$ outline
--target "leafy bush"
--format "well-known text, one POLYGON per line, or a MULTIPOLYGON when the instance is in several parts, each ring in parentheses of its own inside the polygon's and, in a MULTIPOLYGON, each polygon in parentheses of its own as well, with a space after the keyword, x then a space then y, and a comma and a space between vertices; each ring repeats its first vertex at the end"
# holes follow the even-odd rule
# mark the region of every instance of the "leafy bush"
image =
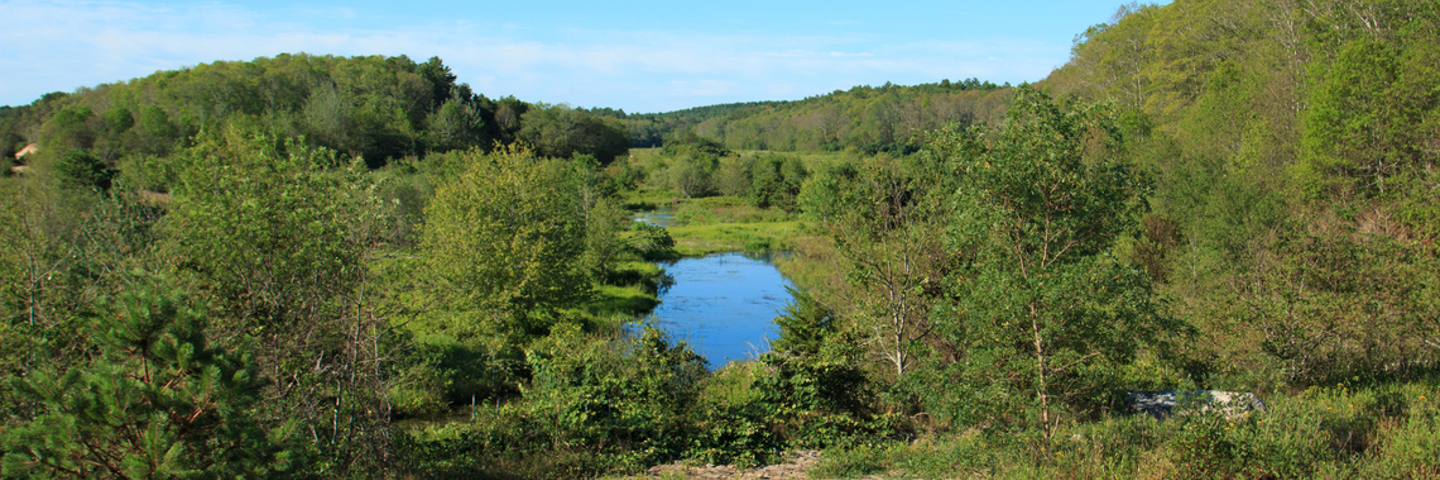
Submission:
POLYGON ((407 448, 414 449, 416 455, 409 467, 426 476, 484 474, 489 476, 550 477, 573 477, 617 470, 625 471, 682 457, 688 449, 691 429, 687 420, 698 398, 702 381, 709 375, 705 361, 683 344, 671 344, 658 329, 647 328, 637 336, 603 341, 584 335, 576 324, 558 324, 550 336, 535 343, 527 352, 527 363, 532 369, 531 380, 521 388, 522 401, 497 407, 482 407, 473 423, 417 434, 407 448))
POLYGON ((640 253, 643 258, 651 261, 674 258, 675 254, 674 248, 676 244, 667 229, 645 222, 633 222, 629 239, 632 248, 640 253))

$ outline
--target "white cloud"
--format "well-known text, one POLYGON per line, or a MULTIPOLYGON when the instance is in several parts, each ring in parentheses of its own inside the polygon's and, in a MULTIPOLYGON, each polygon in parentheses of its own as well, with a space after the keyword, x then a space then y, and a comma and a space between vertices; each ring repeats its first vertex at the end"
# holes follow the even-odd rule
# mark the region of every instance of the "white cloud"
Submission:
POLYGON ((710 97, 735 93, 735 89, 739 85, 735 82, 726 80, 719 80, 707 79, 694 82, 678 81, 670 81, 673 93, 689 96, 710 97))
POLYGON ((557 33, 521 24, 454 19, 373 29, 321 26, 320 21, 345 25, 358 14, 345 8, 307 10, 311 17, 293 15, 295 11, 268 13, 219 3, 156 6, 120 1, 57 1, 19 0, 0 3, 0 15, 8 24, 0 33, 0 104, 25 104, 47 92, 125 80, 163 70, 219 60, 244 60, 287 52, 346 55, 406 54, 417 60, 440 55, 462 80, 489 96, 514 95, 525 100, 623 108, 629 111, 654 111, 730 101, 796 98, 865 83, 908 83, 974 76, 989 80, 1037 79, 1064 60, 1069 45, 1056 47, 1023 40, 889 42, 874 36, 725 35, 662 31, 565 30, 557 33), (293 18, 309 18, 313 23, 297 23, 293 18))

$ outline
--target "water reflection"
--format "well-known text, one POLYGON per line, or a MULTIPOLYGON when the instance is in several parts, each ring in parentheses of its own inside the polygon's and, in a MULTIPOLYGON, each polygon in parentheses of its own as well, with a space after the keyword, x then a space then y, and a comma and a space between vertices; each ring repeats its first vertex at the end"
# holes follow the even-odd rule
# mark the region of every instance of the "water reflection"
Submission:
POLYGON ((646 223, 657 226, 666 228, 674 226, 675 222, 675 217, 672 211, 668 209, 662 209, 643 213, 631 219, 634 221, 646 223))
POLYGON ((678 340, 685 340, 698 353, 709 359, 713 367, 719 367, 731 360, 750 359, 768 350, 768 342, 777 335, 773 320, 792 298, 785 287, 791 285, 771 262, 778 253, 757 254, 725 253, 696 258, 688 258, 662 263, 673 282, 660 293, 661 304, 653 311, 651 322, 678 340))

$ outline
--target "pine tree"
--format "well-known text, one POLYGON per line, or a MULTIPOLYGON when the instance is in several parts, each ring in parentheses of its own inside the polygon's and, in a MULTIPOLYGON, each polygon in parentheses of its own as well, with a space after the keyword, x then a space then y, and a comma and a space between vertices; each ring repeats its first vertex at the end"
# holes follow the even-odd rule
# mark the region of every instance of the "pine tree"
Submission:
POLYGON ((294 454, 286 440, 293 426, 288 424, 267 431, 251 419, 251 406, 257 403, 262 386, 249 355, 210 347, 204 334, 205 314, 181 293, 152 280, 120 296, 93 326, 92 336, 100 353, 90 362, 66 372, 32 371, 24 378, 12 379, 10 387, 26 402, 30 419, 0 433, 0 446, 3 450, 3 474, 34 477, 133 478, 272 476, 289 470, 294 454))

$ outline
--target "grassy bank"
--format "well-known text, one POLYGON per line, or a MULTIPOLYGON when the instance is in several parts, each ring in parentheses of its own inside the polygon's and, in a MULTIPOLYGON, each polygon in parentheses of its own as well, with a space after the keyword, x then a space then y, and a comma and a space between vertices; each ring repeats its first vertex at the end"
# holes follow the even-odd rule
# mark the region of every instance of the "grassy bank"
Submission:
POLYGON ((1435 478, 1440 475, 1440 387, 1432 380, 1369 386, 1338 385, 1312 388, 1293 394, 1267 396, 1267 410, 1230 418, 1218 414, 1177 416, 1162 422, 1138 414, 1064 426, 1048 439, 1036 431, 985 431, 983 427, 954 432, 931 432, 911 441, 878 442, 828 450, 811 476, 823 478, 849 478, 874 475, 891 478, 957 478, 980 477, 1023 478, 1435 478))
POLYGON ((586 313, 595 317, 616 317, 630 319, 646 314, 659 304, 656 287, 657 283, 664 272, 659 266, 651 262, 631 261, 616 266, 610 275, 611 283, 597 285, 593 297, 583 307, 586 313))
POLYGON ((798 232, 801 227, 799 221, 768 223, 735 223, 679 226, 669 229, 677 244, 676 251, 681 255, 694 256, 733 251, 760 252, 784 250, 790 249, 788 241, 793 232, 798 232))
POLYGON ((674 214, 674 224, 666 228, 675 242, 675 252, 683 256, 695 256, 734 251, 758 252, 788 250, 791 246, 790 239, 802 234, 806 226, 796 216, 778 209, 763 209, 748 205, 743 197, 727 196, 686 199, 677 198, 667 189, 646 189, 633 192, 626 199, 626 206, 635 212, 658 210, 674 214))

